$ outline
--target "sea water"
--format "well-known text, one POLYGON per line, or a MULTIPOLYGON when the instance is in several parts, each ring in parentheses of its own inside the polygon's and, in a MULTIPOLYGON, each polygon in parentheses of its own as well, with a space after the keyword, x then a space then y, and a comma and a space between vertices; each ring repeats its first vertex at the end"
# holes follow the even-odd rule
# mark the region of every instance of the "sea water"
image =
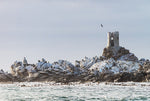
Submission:
POLYGON ((69 85, 65 85, 52 83, 14 83, 12 84, 0 84, 0 101, 121 101, 141 101, 145 100, 150 101, 150 83, 114 83, 110 84, 104 83, 99 83, 101 84, 96 83, 76 84, 74 83, 69 85))

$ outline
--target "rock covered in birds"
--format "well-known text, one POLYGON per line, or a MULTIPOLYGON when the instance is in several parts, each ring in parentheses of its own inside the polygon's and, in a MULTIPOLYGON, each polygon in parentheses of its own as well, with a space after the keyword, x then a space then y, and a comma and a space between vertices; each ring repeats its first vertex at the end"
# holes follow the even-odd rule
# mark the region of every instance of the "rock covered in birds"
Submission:
POLYGON ((71 63, 65 60, 59 60, 57 61, 51 64, 53 65, 48 69, 51 71, 58 71, 63 72, 67 74, 78 74, 79 70, 77 67, 76 67, 71 63))
POLYGON ((53 72, 58 74, 63 73, 67 74, 65 75, 71 74, 75 74, 77 75, 80 71, 81 70, 77 67, 76 67, 71 63, 65 60, 60 60, 53 63, 51 63, 47 62, 43 57, 42 60, 39 60, 38 63, 34 64, 29 64, 23 65, 28 62, 27 61, 24 57, 23 62, 19 61, 15 61, 13 65, 12 63, 11 70, 11 74, 17 77, 22 77, 20 78, 27 77, 33 77, 34 74, 38 72, 40 73, 38 74, 42 73, 46 72, 44 73, 53 72))
POLYGON ((145 72, 150 74, 150 61, 147 59, 148 60, 142 59, 139 61, 140 65, 139 71, 145 72))
POLYGON ((99 59, 96 55, 95 57, 91 58, 86 57, 80 61, 75 60, 77 61, 75 61, 75 66, 78 67, 84 68, 88 69, 89 68, 94 64, 100 61, 100 57, 99 59))
POLYGON ((118 60, 114 60, 112 57, 111 59, 105 60, 97 63, 93 65, 90 69, 92 71, 93 70, 97 70, 102 73, 102 72, 105 73, 114 73, 115 74, 123 72, 134 72, 138 71, 140 63, 131 61, 118 60))
POLYGON ((119 50, 116 55, 111 49, 107 48, 104 49, 103 56, 90 58, 86 57, 80 61, 75 60, 75 65, 65 60, 59 60, 55 62, 51 63, 50 63, 43 58, 40 60, 35 64, 30 64, 28 63, 26 58, 23 59, 23 61, 15 61, 13 65, 12 63, 11 70, 11 74, 15 77, 20 78, 22 78, 18 80, 26 81, 24 80, 35 81, 39 81, 47 80, 60 82, 64 82, 79 81, 77 80, 84 81, 88 80, 93 81, 98 81, 96 80, 103 81, 116 81, 120 82, 125 81, 150 81, 150 61, 145 59, 138 60, 138 58, 128 50, 122 47, 121 46, 119 50))
POLYGON ((35 68, 39 71, 43 71, 49 68, 52 64, 51 64, 48 62, 43 58, 41 59, 43 60, 38 60, 38 63, 36 63, 35 68))

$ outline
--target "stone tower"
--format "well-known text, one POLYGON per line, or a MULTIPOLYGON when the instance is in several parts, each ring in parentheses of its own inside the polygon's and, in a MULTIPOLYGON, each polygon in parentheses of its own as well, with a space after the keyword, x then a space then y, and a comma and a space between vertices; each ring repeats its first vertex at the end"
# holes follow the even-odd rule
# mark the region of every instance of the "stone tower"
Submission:
POLYGON ((108 32, 108 34, 107 38, 108 36, 107 41, 108 41, 107 44, 107 48, 111 48, 111 50, 115 53, 113 54, 117 53, 120 48, 119 43, 119 32, 117 31, 113 32, 108 32))
POLYGON ((107 41, 108 39, 107 46, 108 47, 118 47, 119 45, 119 32, 117 31, 113 32, 108 32, 108 37, 107 41))

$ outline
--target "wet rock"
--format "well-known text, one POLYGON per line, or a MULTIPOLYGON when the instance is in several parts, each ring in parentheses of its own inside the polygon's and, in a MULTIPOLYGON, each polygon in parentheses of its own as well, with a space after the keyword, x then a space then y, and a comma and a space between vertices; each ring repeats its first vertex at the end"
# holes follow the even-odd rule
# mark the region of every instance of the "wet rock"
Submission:
POLYGON ((14 77, 10 74, 0 73, 0 82, 9 82, 12 81, 10 82, 14 81, 14 77))
POLYGON ((149 82, 150 82, 150 74, 148 73, 146 77, 146 81, 149 82))
POLYGON ((141 82, 145 81, 145 74, 141 73, 136 72, 138 73, 127 73, 123 72, 125 73, 117 74, 117 77, 115 81, 118 82, 131 82, 129 81, 137 82, 141 82))

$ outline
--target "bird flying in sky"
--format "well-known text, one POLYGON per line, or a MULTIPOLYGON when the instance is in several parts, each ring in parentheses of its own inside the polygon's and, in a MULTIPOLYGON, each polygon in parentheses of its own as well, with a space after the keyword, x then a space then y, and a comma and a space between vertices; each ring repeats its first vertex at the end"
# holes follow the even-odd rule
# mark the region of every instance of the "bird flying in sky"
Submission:
POLYGON ((102 29, 103 27, 103 25, 101 24, 102 29))

